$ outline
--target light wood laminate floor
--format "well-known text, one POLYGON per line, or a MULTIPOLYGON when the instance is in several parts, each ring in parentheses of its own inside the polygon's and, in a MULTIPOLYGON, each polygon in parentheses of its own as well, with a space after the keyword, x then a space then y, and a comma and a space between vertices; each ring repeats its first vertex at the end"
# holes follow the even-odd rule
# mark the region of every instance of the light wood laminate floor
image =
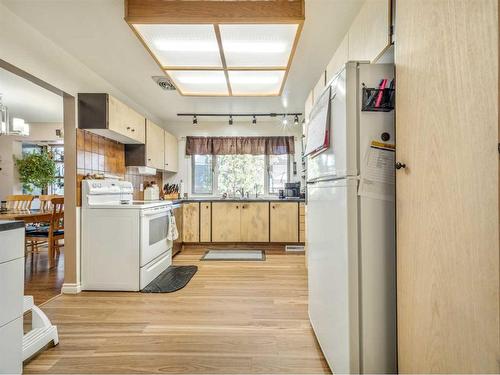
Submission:
POLYGON ((61 295, 41 307, 59 330, 60 344, 38 355, 25 366, 25 373, 209 373, 213 374, 240 373, 330 373, 313 334, 307 315, 307 279, 303 254, 287 254, 280 248, 266 248, 267 258, 265 262, 199 262, 205 248, 190 248, 185 250, 174 258, 174 265, 198 265, 198 272, 184 289, 171 294, 151 294, 112 292, 84 292, 75 296, 61 295))

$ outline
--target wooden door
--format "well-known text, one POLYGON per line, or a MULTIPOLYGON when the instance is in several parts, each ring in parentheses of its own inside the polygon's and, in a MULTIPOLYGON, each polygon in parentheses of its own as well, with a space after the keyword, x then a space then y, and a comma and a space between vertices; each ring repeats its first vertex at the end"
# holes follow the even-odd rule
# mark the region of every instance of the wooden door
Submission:
POLYGON ((165 153, 164 148, 164 130, 160 127, 148 119, 146 122, 146 165, 150 167, 162 170, 164 169, 164 157, 165 153))
POLYGON ((498 0, 462 0, 446 1, 398 0, 396 10, 396 44, 395 55, 397 84, 396 92, 397 160, 407 165, 397 171, 397 255, 399 373, 499 373, 499 195, 498 128, 498 0))
POLYGON ((288 243, 294 243, 298 242, 298 203, 294 202, 270 202, 271 209, 270 210, 270 238, 271 242, 288 243))
POLYGON ((243 203, 241 207, 241 242, 269 242, 269 202, 252 202, 250 203, 243 203))
POLYGON ((178 145, 177 138, 173 135, 165 131, 164 138, 165 157, 164 164, 164 170, 171 172, 178 172, 178 145))
POLYGON ((211 242, 211 202, 201 202, 200 205, 200 242, 211 242))
POLYGON ((183 241, 189 243, 200 242, 200 233, 199 229, 200 217, 200 205, 197 201, 193 203, 183 203, 183 241))
POLYGON ((237 202, 212 202, 212 242, 238 242, 241 240, 240 221, 241 203, 237 202))

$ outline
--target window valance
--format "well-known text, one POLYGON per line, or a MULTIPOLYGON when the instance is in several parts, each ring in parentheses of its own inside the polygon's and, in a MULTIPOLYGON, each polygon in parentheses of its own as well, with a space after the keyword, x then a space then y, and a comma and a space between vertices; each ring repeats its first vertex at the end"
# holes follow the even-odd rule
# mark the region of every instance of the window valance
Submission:
POLYGON ((293 136, 250 137, 204 137, 188 136, 186 139, 186 155, 236 155, 240 154, 259 155, 274 155, 293 154, 295 151, 294 140, 293 136))

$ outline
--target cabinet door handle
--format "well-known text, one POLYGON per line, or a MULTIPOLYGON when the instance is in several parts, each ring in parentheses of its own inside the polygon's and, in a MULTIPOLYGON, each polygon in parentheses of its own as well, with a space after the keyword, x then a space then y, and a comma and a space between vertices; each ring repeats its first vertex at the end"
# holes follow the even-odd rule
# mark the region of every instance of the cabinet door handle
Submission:
POLYGON ((400 169, 404 169, 406 168, 406 164, 405 163, 397 162, 396 161, 395 167, 398 171, 400 169))
POLYGON ((236 205, 236 209, 240 208, 238 207, 240 206, 236 205))
POLYGON ((275 206, 273 204, 272 209, 275 209, 275 206))
POLYGON ((130 130, 133 132, 135 132, 135 129, 130 130))
POLYGON ((132 129, 130 127, 126 127, 127 131, 128 130, 132 129))

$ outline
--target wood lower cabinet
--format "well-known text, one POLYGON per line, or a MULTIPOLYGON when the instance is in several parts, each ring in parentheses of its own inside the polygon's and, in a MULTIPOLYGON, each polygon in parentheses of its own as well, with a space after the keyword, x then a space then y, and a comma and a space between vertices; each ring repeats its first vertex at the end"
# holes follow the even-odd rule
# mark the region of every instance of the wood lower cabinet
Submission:
POLYGON ((200 242, 211 242, 211 210, 212 202, 201 202, 200 205, 200 242))
POLYGON ((253 202, 251 203, 243 203, 241 207, 240 226, 240 231, 241 235, 240 240, 242 242, 269 242, 270 239, 269 234, 269 202, 253 202))
MULTIPOLYGON (((299 243, 299 204, 295 202, 271 202, 267 201, 261 202, 234 202, 208 201, 206 202, 183 203, 183 241, 191 243, 197 242, 232 243, 242 242, 255 243, 275 242, 284 243, 299 243)), ((304 233, 301 231, 301 240, 304 233)))
POLYGON ((298 232, 299 226, 298 203, 294 202, 270 202, 270 241, 273 242, 285 243, 292 242, 298 242, 299 238, 298 239, 299 233, 298 232))
POLYGON ((306 241, 306 217, 305 204, 303 203, 299 203, 299 242, 305 243, 306 241))
POLYGON ((212 242, 239 242, 241 237, 240 214, 242 203, 238 202, 212 202, 212 242))
POLYGON ((183 241, 189 243, 194 243, 200 241, 200 230, 199 226, 200 222, 200 203, 196 202, 194 203, 184 203, 183 208, 183 241))

